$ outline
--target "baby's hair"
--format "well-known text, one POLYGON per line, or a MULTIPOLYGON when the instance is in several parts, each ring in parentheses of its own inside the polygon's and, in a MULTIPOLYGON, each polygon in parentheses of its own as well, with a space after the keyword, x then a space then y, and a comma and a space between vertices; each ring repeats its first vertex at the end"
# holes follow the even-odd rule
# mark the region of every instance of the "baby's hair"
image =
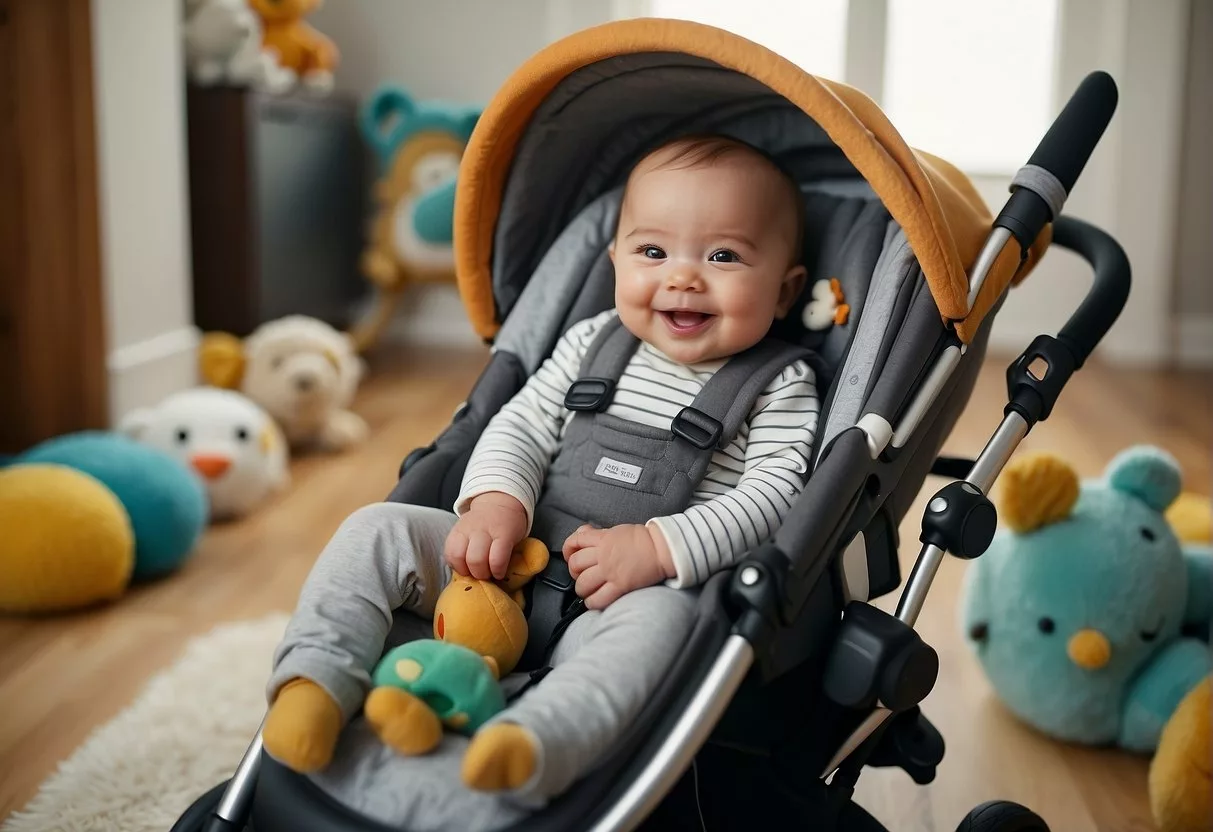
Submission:
POLYGON ((688 168, 707 166, 732 153, 749 153, 761 158, 785 182, 787 194, 793 205, 795 228, 794 244, 791 257, 794 263, 799 263, 803 254, 805 215, 803 197, 795 180, 787 170, 770 154, 745 142, 725 135, 708 133, 697 133, 678 136, 668 140, 645 153, 646 158, 662 150, 673 150, 672 155, 653 169, 688 168))

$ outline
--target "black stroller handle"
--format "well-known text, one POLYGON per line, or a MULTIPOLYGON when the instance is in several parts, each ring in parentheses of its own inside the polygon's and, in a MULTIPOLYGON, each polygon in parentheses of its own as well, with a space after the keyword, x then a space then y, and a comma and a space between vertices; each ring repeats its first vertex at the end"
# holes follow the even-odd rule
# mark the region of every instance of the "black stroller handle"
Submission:
POLYGON ((1131 271, 1128 259, 1122 247, 1106 232, 1080 219, 1064 215, 1057 218, 1053 228, 1053 244, 1074 252, 1090 265, 1094 273, 1094 279, 1084 299, 1056 336, 1039 335, 1007 370, 1008 403, 1007 412, 1016 411, 1030 427, 1048 418, 1062 390, 1074 371, 1080 369, 1120 315, 1126 303, 1131 287, 1131 271))
POLYGON ((1095 71, 1086 76, 1043 138, 1030 158, 1028 164, 1043 168, 1051 172, 1069 194, 1114 114, 1118 101, 1117 85, 1109 74, 1102 71, 1095 71))
POLYGON ((1113 325, 1125 306, 1131 287, 1131 267, 1125 251, 1111 236, 1101 229, 1073 216, 1060 216, 1055 222, 1053 228, 1053 244, 1075 252, 1093 268, 1094 280, 1083 301, 1059 332, 1058 339, 1074 353, 1076 370, 1081 366, 1113 325))
POLYGON ((1030 247, 1045 224, 1057 218, 1074 185, 1111 120, 1118 103, 1118 89, 1112 77, 1107 72, 1097 71, 1086 76, 1036 148, 1025 167, 1018 172, 1011 185, 1012 194, 993 224, 1005 228, 1017 238, 1022 250, 1030 247))

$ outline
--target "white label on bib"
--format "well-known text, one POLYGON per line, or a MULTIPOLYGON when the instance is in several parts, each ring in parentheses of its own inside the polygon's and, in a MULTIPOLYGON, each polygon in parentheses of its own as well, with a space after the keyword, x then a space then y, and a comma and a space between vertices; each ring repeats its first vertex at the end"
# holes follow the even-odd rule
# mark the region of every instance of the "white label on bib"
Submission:
POLYGON ((631 484, 637 483, 641 475, 643 469, 637 466, 611 459, 607 457, 602 457, 595 471, 596 475, 631 484))

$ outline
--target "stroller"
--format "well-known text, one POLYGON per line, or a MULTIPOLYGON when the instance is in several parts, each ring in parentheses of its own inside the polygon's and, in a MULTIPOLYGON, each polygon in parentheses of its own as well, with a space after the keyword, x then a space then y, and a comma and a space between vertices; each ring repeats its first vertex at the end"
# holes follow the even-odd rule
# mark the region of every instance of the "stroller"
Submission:
MULTIPOLYGON (((571 324, 613 306, 613 276, 607 253, 627 169, 647 150, 672 134, 711 131, 732 136, 768 151, 799 180, 805 203, 805 294, 771 335, 813 347, 824 397, 808 485, 773 539, 703 586, 696 626, 661 689, 605 760, 564 795, 511 829, 578 830, 794 828, 878 832, 885 828, 852 800, 864 766, 900 766, 920 785, 932 782, 944 742, 918 707, 938 677, 938 655, 913 629, 943 555, 975 559, 996 531, 996 513, 986 494, 1029 429, 1048 418, 1061 391, 1119 315, 1129 292, 1130 268, 1122 249, 1106 233, 1061 213, 1063 203, 1116 109, 1117 90, 1109 75, 1097 72, 1085 79, 1013 183, 1009 200, 993 218, 965 176, 943 160, 908 148, 874 103, 851 87, 815 78, 774 53, 730 33, 682 20, 630 20, 584 30, 550 46, 522 66, 485 110, 462 162, 455 220, 458 285, 473 326, 494 348, 490 362, 450 424, 432 444, 407 455, 389 499, 446 508, 453 504, 469 455, 489 419, 522 387, 571 324), (1004 293, 1033 269, 1051 243, 1073 250, 1095 271, 1089 294, 1057 336, 1041 335, 1008 367, 1006 414, 977 460, 938 457, 974 385, 1004 293), (901 586, 897 529, 928 475, 952 480, 930 499, 922 524, 922 548, 893 615, 869 603, 901 586), (850 309, 846 322, 822 328, 804 325, 816 282, 825 280, 850 309)), ((231 778, 200 797, 173 827, 174 832, 226 830, 348 832, 389 828, 356 814, 263 753, 258 734, 231 778)), ((1024 806, 994 800, 960 820, 960 830, 1048 830, 1044 821, 1024 806)), ((547 638, 542 622, 532 622, 531 640, 547 638)))

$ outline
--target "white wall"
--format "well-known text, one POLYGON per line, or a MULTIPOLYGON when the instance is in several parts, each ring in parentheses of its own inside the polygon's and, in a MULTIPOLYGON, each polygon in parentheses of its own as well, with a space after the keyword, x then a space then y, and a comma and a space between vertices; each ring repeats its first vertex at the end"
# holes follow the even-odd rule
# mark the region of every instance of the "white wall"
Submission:
POLYGON ((1180 364, 1213 369, 1213 233, 1213 159, 1210 155, 1210 138, 1213 134, 1213 2, 1191 2, 1190 34, 1185 112, 1187 119, 1182 159, 1183 173, 1177 229, 1177 289, 1172 306, 1177 319, 1176 348, 1180 364))
MULTIPOLYGON (((442 0, 327 0, 308 21, 334 40, 341 52, 341 62, 334 79, 337 90, 364 99, 383 84, 400 85, 417 98, 445 100, 462 104, 486 105, 516 68, 553 40, 568 33, 610 19, 610 0, 442 0)), ((388 337, 395 341, 449 344, 479 344, 453 286, 420 286, 410 289, 388 337)))
POLYGON ((192 324, 191 280, 188 230, 184 95, 177 2, 165 0, 93 0, 94 74, 99 173, 102 262, 106 305, 111 419, 115 421, 134 407, 152 404, 172 392, 195 383, 196 331, 192 324))
MULTIPOLYGON (((1135 0, 1063 0, 1060 24, 1058 94, 1067 96, 1090 69, 1106 69, 1117 82, 1120 94, 1116 116, 1067 204, 1066 211, 1102 227, 1119 241, 1128 255, 1133 273, 1133 288, 1124 312, 1103 343, 1102 355, 1115 363, 1157 366, 1174 361, 1172 298, 1176 282, 1175 232, 1180 178, 1180 156, 1189 12, 1187 0, 1170 0, 1164 3, 1142 3, 1135 0)), ((1085 290, 1089 273, 1084 267, 1058 265, 1036 276, 1029 297, 1043 307, 1058 297, 1073 299, 1077 282, 1085 290)))

